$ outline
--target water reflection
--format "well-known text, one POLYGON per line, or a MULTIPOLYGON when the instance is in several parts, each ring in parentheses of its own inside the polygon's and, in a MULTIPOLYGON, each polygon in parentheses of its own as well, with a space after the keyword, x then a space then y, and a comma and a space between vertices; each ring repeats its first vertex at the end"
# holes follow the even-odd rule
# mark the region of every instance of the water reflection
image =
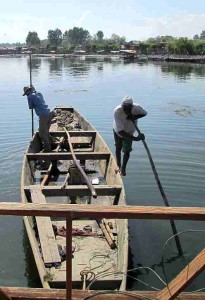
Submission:
POLYGON ((62 76, 63 66, 63 58, 57 58, 53 57, 53 58, 48 59, 49 64, 49 68, 50 74, 51 76, 54 72, 55 74, 56 75, 61 77, 62 76))
POLYGON ((201 76, 205 76, 205 67, 204 65, 194 64, 188 63, 170 62, 168 63, 162 63, 161 65, 161 69, 163 73, 170 73, 174 74, 177 78, 182 80, 186 80, 190 79, 191 75, 193 74, 201 76))
POLYGON ((75 57, 73 58, 65 58, 64 61, 64 67, 65 71, 69 73, 71 75, 76 77, 80 76, 83 77, 88 75, 91 68, 91 64, 85 63, 85 61, 81 59, 75 58, 75 57))
MULTIPOLYGON (((62 72, 68 72, 68 74, 75 76, 88 76, 94 65, 96 65, 98 71, 102 71, 107 64, 112 66, 112 68, 119 67, 123 65, 133 65, 144 66, 153 64, 159 66, 163 74, 174 74, 178 79, 183 80, 189 80, 192 74, 202 77, 205 76, 205 65, 201 64, 186 63, 180 62, 158 62, 129 60, 124 60, 114 57, 95 57, 84 56, 80 57, 58 58, 56 57, 46 58, 47 62, 49 66, 49 71, 51 75, 54 73, 58 76, 62 76, 62 72)), ((32 70, 41 70, 42 59, 46 59, 44 58, 36 57, 32 57, 32 70)), ((27 59, 27 67, 30 72, 30 61, 31 60, 27 59)))
MULTIPOLYGON (((103 71, 105 66, 109 65, 113 68, 119 67, 124 64, 134 63, 131 61, 124 61, 118 58, 114 57, 89 57, 83 56, 81 57, 68 57, 70 58, 60 57, 62 58, 56 57, 43 58, 37 57, 32 57, 32 70, 39 71, 42 67, 42 60, 48 65, 49 73, 51 77, 55 74, 57 76, 62 77, 64 72, 70 75, 76 77, 87 77, 96 65, 96 69, 100 72, 103 71)), ((28 59, 27 64, 28 72, 30 72, 30 59, 28 59)), ((138 64, 143 65, 143 62, 138 64)))
MULTIPOLYGON (((32 57, 31 64, 32 70, 39 70, 41 68, 41 64, 42 62, 41 58, 36 57, 32 57)), ((30 73, 30 60, 28 57, 27 62, 27 68, 29 71, 30 73)))

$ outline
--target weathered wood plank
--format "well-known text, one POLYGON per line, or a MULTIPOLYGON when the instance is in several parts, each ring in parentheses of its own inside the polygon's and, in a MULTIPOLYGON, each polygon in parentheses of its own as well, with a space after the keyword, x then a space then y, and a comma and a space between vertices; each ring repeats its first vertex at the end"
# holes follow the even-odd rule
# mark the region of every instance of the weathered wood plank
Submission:
POLYGON ((95 205, 59 204, 58 205, 49 203, 50 204, 38 204, 28 203, 28 204, 12 202, 0 202, 0 215, 8 215, 31 216, 38 216, 67 217, 72 216, 73 218, 78 217, 90 217, 94 219, 98 218, 129 219, 153 219, 168 220, 172 219, 179 220, 188 220, 205 221, 205 208, 201 207, 171 207, 137 206, 117 206, 119 205, 111 206, 101 206, 99 211, 99 205, 95 205))
MULTIPOLYGON (((66 290, 53 289, 31 288, 9 287, 2 287, 2 290, 6 292, 13 300, 66 300, 66 290)), ((157 292, 147 291, 126 291, 130 295, 129 297, 124 294, 102 294, 92 298, 94 299, 103 300, 107 299, 110 300, 122 300, 135 299, 135 297, 139 296, 139 299, 145 298, 150 299, 156 299, 157 295, 157 292)), ((76 290, 72 290, 72 300, 81 300, 89 296, 102 292, 107 292, 105 291, 90 291, 76 290)), ((181 293, 177 299, 180 300, 205 300, 205 293, 181 293)))
POLYGON ((11 300, 11 298, 5 291, 0 288, 0 299, 3 300, 11 300))
POLYGON ((165 288, 158 294, 157 299, 162 300, 171 300, 176 298, 180 292, 190 284, 205 268, 205 249, 203 249, 188 265, 188 266, 181 271, 179 275, 174 278, 169 285, 165 288))
MULTIPOLYGON (((86 185, 67 185, 66 187, 62 189, 61 186, 44 186, 42 190, 43 194, 46 196, 67 196, 65 195, 74 196, 82 196, 91 195, 90 191, 86 185)), ((121 188, 122 189, 120 185, 95 185, 95 189, 98 196, 111 196, 117 195, 121 192, 121 188)), ((24 188, 27 190, 28 188, 29 187, 24 188)))
POLYGON ((72 145, 73 149, 89 148, 91 148, 92 144, 91 142, 85 142, 81 141, 83 142, 76 141, 72 141, 72 145))
MULTIPOLYGON (((71 137, 82 137, 80 136, 85 137, 95 137, 96 135, 96 131, 68 131, 71 137)), ((54 137, 66 137, 66 132, 64 131, 51 131, 50 129, 49 133, 54 137)))
MULTIPOLYGON (((73 154, 64 152, 62 153, 58 153, 52 152, 50 153, 27 153, 26 155, 29 160, 68 160, 72 160, 72 155, 73 154)), ((94 160, 108 160, 110 156, 110 153, 108 152, 76 152, 75 154, 77 159, 82 160, 87 160, 85 159, 94 160)))
MULTIPOLYGON (((47 266, 47 264, 61 263, 61 259, 59 253, 55 239, 55 235, 54 234, 50 217, 36 217, 36 222, 39 235, 42 253, 44 262, 47 266)), ((45 204, 46 202, 45 196, 41 193, 40 187, 34 186, 30 186, 31 196, 32 202, 38 204, 43 203, 41 204, 45 204)))

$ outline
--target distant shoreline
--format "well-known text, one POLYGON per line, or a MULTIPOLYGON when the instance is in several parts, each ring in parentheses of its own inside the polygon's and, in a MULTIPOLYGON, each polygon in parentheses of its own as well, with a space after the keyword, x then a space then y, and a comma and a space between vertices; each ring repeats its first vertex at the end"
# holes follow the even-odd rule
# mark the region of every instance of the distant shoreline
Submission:
POLYGON ((163 61, 184 62, 190 62, 205 63, 205 55, 179 55, 171 54, 167 54, 165 55, 148 55, 148 60, 158 60, 163 61))
MULTIPOLYGON (((118 54, 97 54, 99 53, 93 54, 86 53, 82 54, 32 54, 33 57, 40 57, 61 58, 73 58, 77 57, 82 58, 112 58, 132 61, 151 61, 182 62, 201 63, 205 63, 205 55, 185 55, 165 54, 166 55, 159 54, 147 55, 143 54, 141 55, 137 55, 133 58, 130 58, 124 59, 118 54)), ((13 57, 25 57, 29 55, 27 54, 0 54, 0 57, 6 57, 4 58, 13 57)))

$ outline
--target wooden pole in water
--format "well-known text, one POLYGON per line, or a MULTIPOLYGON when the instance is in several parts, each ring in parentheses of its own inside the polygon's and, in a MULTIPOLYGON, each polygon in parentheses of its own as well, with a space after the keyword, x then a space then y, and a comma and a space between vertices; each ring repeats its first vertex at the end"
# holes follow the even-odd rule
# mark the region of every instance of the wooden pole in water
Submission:
MULTIPOLYGON (((30 87, 32 87, 32 66, 31 57, 31 53, 29 54, 30 60, 30 87)), ((31 109, 32 123, 32 138, 34 134, 34 119, 33 108, 31 109)))
MULTIPOLYGON (((165 206, 169 207, 170 206, 167 198, 162 186, 157 172, 156 169, 155 165, 148 147, 146 142, 143 139, 142 142, 145 148, 151 165, 156 181, 162 197, 164 201, 165 206)), ((180 243, 179 238, 177 234, 177 231, 174 220, 170 220, 171 227, 172 229, 176 244, 177 249, 180 256, 184 255, 183 254, 182 248, 180 243)), ((139 129, 135 123, 136 122, 133 122, 134 126, 138 133, 138 134, 142 134, 141 133, 139 129)))

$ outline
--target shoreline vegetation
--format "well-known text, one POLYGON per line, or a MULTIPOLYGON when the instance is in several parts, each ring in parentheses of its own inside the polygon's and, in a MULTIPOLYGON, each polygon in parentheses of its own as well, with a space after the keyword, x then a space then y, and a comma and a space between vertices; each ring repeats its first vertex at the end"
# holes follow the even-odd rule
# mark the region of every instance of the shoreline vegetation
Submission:
MULTIPOLYGON (((36 57, 59 58, 77 58, 86 59, 92 58, 101 59, 108 58, 117 60, 132 61, 152 61, 181 62, 201 63, 205 63, 205 55, 187 55, 165 54, 144 55, 137 54, 133 57, 123 57, 120 53, 118 54, 114 54, 110 53, 106 54, 100 54, 96 53, 92 54, 88 53, 80 54, 63 54, 52 53, 48 54, 32 54, 32 57, 36 57)), ((30 54, 0 54, 0 58, 5 57, 5 58, 12 57, 19 58, 28 56, 30 54)))
POLYGON ((37 32, 28 32, 24 43, 0 43, 0 55, 15 54, 28 54, 30 53, 38 55, 57 56, 55 57, 86 56, 91 55, 97 57, 100 55, 104 55, 105 57, 120 54, 125 57, 122 59, 158 60, 173 61, 204 62, 205 48, 205 30, 202 30, 200 34, 195 34, 193 38, 183 37, 176 37, 168 35, 162 36, 151 37, 145 40, 136 40, 126 41, 126 37, 114 33, 109 37, 104 37, 103 30, 99 30, 92 36, 89 31, 81 27, 73 27, 73 28, 65 31, 64 34, 58 27, 54 30, 48 30, 47 38, 41 40, 39 37, 37 32))

